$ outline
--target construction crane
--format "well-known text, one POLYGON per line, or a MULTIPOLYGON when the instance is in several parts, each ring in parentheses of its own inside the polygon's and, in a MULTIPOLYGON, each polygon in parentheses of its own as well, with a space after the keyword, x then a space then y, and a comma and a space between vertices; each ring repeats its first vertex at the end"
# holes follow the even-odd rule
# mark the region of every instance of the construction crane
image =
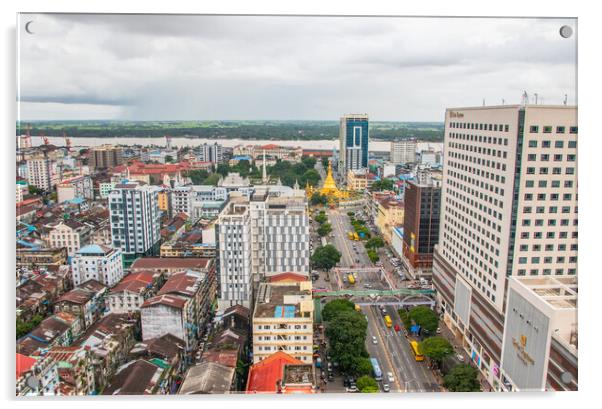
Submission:
POLYGON ((65 145, 67 149, 67 151, 70 151, 71 146, 71 142, 69 138, 67 136, 66 131, 63 131, 63 136, 65 143, 65 145))
POLYGON ((42 137, 44 144, 44 145, 48 145, 50 144, 49 140, 47 136, 45 136, 45 132, 43 131, 40 132, 40 133, 42 137))

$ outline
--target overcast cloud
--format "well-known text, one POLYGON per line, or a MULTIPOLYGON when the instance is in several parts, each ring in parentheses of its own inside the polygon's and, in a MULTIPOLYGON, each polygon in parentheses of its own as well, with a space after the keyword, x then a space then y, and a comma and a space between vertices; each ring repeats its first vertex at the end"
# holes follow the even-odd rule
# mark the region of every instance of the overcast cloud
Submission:
POLYGON ((225 119, 303 119, 334 120, 344 113, 367 113, 375 120, 420 121, 442 121, 445 107, 481 105, 484 98, 487 104, 519 103, 523 90, 540 95, 544 103, 561 103, 566 93, 570 104, 576 103, 576 34, 565 40, 557 33, 561 25, 568 24, 576 30, 576 20, 548 19, 488 19, 281 17, 175 16, 128 15, 29 15, 20 16, 20 119, 122 119, 145 120, 189 119, 198 120, 225 119), (26 34, 23 24, 33 20, 29 27, 35 34, 26 34))

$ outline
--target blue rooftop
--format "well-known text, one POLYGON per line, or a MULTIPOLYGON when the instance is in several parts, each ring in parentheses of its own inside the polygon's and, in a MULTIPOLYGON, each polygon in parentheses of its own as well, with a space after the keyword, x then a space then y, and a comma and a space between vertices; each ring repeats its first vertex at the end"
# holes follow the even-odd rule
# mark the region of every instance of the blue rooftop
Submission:
POLYGON ((295 316, 295 306, 289 305, 277 305, 275 309, 274 317, 277 318, 294 318, 295 316))
POLYGON ((252 160, 250 156, 248 155, 239 155, 241 156, 237 156, 233 157, 233 160, 238 160, 238 161, 242 160, 246 160, 250 161, 252 160))
POLYGON ((93 245, 88 245, 81 248, 80 247, 79 251, 76 253, 85 255, 90 254, 105 254, 105 250, 100 246, 96 244, 91 244, 93 245))

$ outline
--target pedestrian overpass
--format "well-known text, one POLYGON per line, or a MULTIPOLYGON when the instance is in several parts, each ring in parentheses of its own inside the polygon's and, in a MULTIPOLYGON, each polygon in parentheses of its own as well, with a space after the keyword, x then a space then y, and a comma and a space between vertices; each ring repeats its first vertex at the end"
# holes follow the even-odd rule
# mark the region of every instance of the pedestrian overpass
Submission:
POLYGON ((428 306, 432 308, 435 306, 434 296, 434 290, 428 289, 419 289, 399 288, 401 289, 383 290, 349 290, 349 289, 334 291, 314 291, 313 296, 316 300, 328 297, 340 298, 343 297, 348 299, 358 305, 389 305, 403 307, 428 306))

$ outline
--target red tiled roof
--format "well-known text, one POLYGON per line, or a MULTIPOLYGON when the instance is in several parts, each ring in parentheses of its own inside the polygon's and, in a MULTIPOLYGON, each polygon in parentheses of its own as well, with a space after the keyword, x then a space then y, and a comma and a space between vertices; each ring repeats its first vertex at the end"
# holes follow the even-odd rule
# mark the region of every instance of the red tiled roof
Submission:
POLYGON ((134 293, 139 293, 153 283, 155 277, 159 275, 159 273, 151 271, 142 271, 140 272, 132 273, 123 278, 116 286, 111 289, 110 293, 116 293, 126 291, 134 293))
POLYGON ((262 146, 261 149, 265 149, 267 150, 272 149, 276 149, 280 148, 280 146, 276 144, 269 144, 262 146))
POLYGON ((265 359, 251 366, 249 372, 246 393, 273 393, 277 392, 277 381, 282 379, 284 365, 289 364, 304 364, 303 362, 293 357, 282 351, 278 351, 265 359))
POLYGON ((37 362, 37 360, 19 353, 16 353, 16 379, 18 379, 25 373, 30 370, 33 365, 37 362))
POLYGON ((306 281, 308 280, 308 277, 304 275, 296 273, 290 272, 286 272, 278 274, 268 277, 269 282, 276 282, 288 280, 292 280, 297 282, 306 281))
POLYGON ((162 295, 158 295, 154 297, 148 299, 142 304, 141 308, 145 308, 150 307, 161 304, 179 309, 183 309, 187 301, 187 299, 183 297, 177 295, 167 294, 162 295))
POLYGON ((175 273, 168 279, 158 293, 158 295, 169 294, 180 294, 186 296, 193 296, 198 289, 202 278, 198 274, 190 274, 186 271, 175 273))

